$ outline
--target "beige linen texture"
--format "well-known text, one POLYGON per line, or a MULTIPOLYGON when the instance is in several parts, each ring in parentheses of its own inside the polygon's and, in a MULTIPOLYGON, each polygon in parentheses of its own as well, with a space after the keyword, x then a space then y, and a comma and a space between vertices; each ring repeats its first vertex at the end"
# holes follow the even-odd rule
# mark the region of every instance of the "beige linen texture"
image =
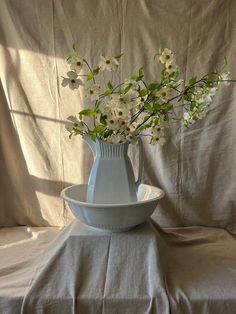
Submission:
MULTIPOLYGON (((232 0, 199 1, 187 0, 81 0, 76 1, 50 0, 39 1, 1 0, 0 5, 0 225, 5 227, 23 225, 40 227, 1 228, 0 233, 0 312, 5 314, 34 313, 82 313, 120 313, 135 314, 153 313, 164 314, 170 312, 176 314, 236 314, 236 253, 235 244, 236 210, 235 205, 236 151, 235 110, 236 89, 234 85, 222 88, 214 100, 205 119, 186 129, 175 123, 169 131, 167 144, 163 148, 153 147, 144 139, 144 182, 160 187, 167 193, 153 215, 154 222, 148 222, 126 233, 106 235, 98 234, 77 221, 72 221, 72 215, 59 196, 62 189, 72 184, 87 182, 93 158, 89 149, 79 137, 69 140, 64 127, 66 117, 79 111, 86 105, 82 89, 74 92, 61 87, 61 81, 68 69, 65 58, 71 50, 72 44, 76 43, 81 55, 96 65, 101 54, 116 55, 123 52, 120 68, 113 78, 117 82, 131 75, 141 66, 145 67, 147 80, 151 81, 158 77, 159 65, 151 59, 161 43, 174 51, 184 79, 188 79, 192 73, 201 75, 221 64, 226 54, 232 76, 236 77, 235 55, 236 51, 236 2, 232 0), (55 238, 60 226, 69 225, 55 238)), ((136 171, 138 163, 137 149, 131 148, 131 155, 136 171)))
MULTIPOLYGON (((232 74, 236 78, 235 55, 236 50, 235 33, 235 19, 236 5, 235 1, 196 1, 182 0, 177 3, 173 0, 141 1, 128 0, 38 1, 9 1, 0 2, 0 50, 1 101, 0 151, 1 165, 0 222, 1 226, 22 225, 66 225, 71 219, 71 215, 59 197, 60 191, 69 184, 87 182, 88 176, 92 162, 92 156, 89 150, 79 137, 69 140, 63 125, 67 116, 78 112, 84 105, 83 89, 73 92, 60 86, 62 77, 69 68, 64 59, 71 50, 71 45, 75 42, 81 54, 94 64, 98 63, 100 54, 116 55, 123 51, 120 69, 115 76, 115 81, 132 75, 137 68, 143 65, 146 70, 146 79, 151 81, 158 78, 159 67, 153 59, 154 52, 161 44, 170 48, 176 53, 178 63, 184 78, 189 78, 192 73, 201 75, 221 64, 226 54, 232 74)), ((213 103, 206 118, 188 129, 176 124, 171 128, 167 144, 162 149, 148 145, 147 139, 144 143, 145 155, 145 171, 144 182, 159 186, 166 191, 166 197, 162 200, 153 217, 163 226, 175 226, 202 225, 226 227, 230 229, 235 228, 235 171, 236 167, 235 156, 236 151, 235 134, 235 87, 232 83, 230 87, 222 88, 213 103)), ((137 156, 133 153, 135 168, 137 168, 137 156)))

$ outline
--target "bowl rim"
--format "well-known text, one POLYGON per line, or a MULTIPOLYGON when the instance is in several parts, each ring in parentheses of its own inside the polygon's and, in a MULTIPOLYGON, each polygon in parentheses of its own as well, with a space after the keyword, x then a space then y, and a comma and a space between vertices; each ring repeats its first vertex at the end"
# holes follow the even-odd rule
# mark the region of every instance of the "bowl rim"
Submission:
POLYGON ((88 184, 74 184, 76 185, 72 185, 62 190, 60 195, 64 200, 89 207, 107 207, 105 208, 114 207, 119 207, 136 206, 136 205, 148 203, 159 200, 165 196, 165 192, 161 189, 157 187, 151 185, 145 184, 139 184, 147 187, 151 187, 153 189, 158 190, 159 194, 159 195, 151 199, 142 201, 133 202, 116 204, 110 204, 94 203, 90 203, 76 200, 71 198, 66 195, 66 191, 72 188, 72 187, 81 186, 88 186, 88 184))

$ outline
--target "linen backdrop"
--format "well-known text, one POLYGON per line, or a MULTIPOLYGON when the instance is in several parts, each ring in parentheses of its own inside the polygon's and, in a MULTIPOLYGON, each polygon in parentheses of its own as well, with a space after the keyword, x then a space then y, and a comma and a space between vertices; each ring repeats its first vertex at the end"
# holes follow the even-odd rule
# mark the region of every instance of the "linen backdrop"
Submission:
MULTIPOLYGON (((96 65, 100 55, 117 55, 124 52, 119 70, 113 78, 116 82, 130 76, 141 66, 145 67, 146 80, 158 80, 159 64, 152 57, 160 45, 171 48, 176 54, 182 77, 186 80, 193 74, 201 75, 221 65, 226 55, 232 76, 236 78, 235 54, 236 50, 236 4, 234 0, 199 1, 189 0, 68 0, 33 0, 29 1, 9 0, 1 0, 0 5, 0 185, 0 226, 26 225, 43 226, 64 226, 72 219, 72 215, 59 196, 62 189, 71 184, 87 182, 93 158, 89 149, 78 136, 70 140, 64 126, 67 116, 78 113, 86 104, 82 89, 74 91, 61 87, 62 78, 69 68, 65 61, 74 43, 82 56, 86 57, 92 64, 96 65)), ((183 226, 198 225, 223 227, 232 230, 236 227, 236 191, 235 187, 236 167, 236 134, 235 129, 236 107, 236 86, 232 85, 228 87, 222 88, 214 100, 205 119, 188 129, 174 123, 168 134, 167 144, 162 148, 150 146, 144 139, 145 158, 144 163, 145 173, 143 182, 161 187, 167 195, 160 203, 153 217, 161 226, 183 226)), ((136 169, 138 162, 135 146, 130 152, 136 169)))

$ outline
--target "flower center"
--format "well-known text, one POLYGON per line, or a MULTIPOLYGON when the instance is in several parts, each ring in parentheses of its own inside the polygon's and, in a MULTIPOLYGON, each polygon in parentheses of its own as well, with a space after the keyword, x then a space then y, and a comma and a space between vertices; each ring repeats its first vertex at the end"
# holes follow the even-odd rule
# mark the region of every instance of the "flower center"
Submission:
POLYGON ((166 59, 170 59, 170 55, 166 55, 166 59))
POLYGON ((75 80, 73 79, 71 79, 71 83, 74 84, 75 82, 75 80))
POLYGON ((110 123, 113 124, 114 124, 114 120, 110 120, 110 123))
POLYGON ((90 90, 90 94, 93 94, 95 92, 92 90, 90 90))
POLYGON ((79 60, 77 63, 77 66, 81 66, 81 62, 79 60))
POLYGON ((110 60, 106 60, 106 64, 110 64, 110 60))
POLYGON ((171 63, 169 66, 168 64, 168 68, 171 69, 172 67, 171 63))
POLYGON ((118 113, 121 117, 123 114, 123 112, 121 111, 118 113))

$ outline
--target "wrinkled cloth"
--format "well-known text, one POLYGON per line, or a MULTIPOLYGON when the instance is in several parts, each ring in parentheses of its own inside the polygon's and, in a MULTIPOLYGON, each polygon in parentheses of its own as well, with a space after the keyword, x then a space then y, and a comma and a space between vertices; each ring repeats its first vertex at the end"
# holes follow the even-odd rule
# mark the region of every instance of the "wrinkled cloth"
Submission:
MULTIPOLYGON (((71 221, 72 215, 59 196, 62 189, 70 184, 87 182, 93 158, 89 149, 78 136, 70 141, 64 127, 66 118, 70 115, 76 114, 88 104, 84 97, 84 89, 73 91, 61 87, 62 78, 70 68, 65 60, 75 43, 79 53, 95 66, 99 63, 100 55, 118 55, 123 53, 119 70, 113 77, 114 84, 132 75, 143 65, 145 69, 145 79, 150 82, 159 78, 160 69, 158 62, 153 60, 153 55, 160 46, 166 46, 173 50, 183 78, 188 81, 192 74, 202 75, 220 65, 226 55, 232 78, 236 78, 235 54, 236 22, 235 18, 236 2, 232 0, 224 1, 184 0, 176 2, 175 0, 136 1, 120 0, 39 1, 1 0, 0 5, 0 120, 0 181, 1 185, 0 198, 0 226, 20 225, 51 226, 64 226, 71 221)), ((144 182, 161 188, 166 192, 166 196, 160 203, 153 217, 162 226, 170 227, 199 225, 221 227, 233 230, 236 226, 236 196, 235 179, 236 175, 235 85, 222 88, 214 100, 205 119, 187 129, 175 122, 168 133, 167 143, 163 148, 153 147, 148 144, 148 139, 144 138, 144 182)), ((135 146, 130 153, 136 171, 138 162, 135 146)), ((111 79, 109 72, 104 78, 111 79)), ((99 83, 104 87, 103 77, 99 83)))
MULTIPOLYGON (((89 313, 139 313, 235 314, 236 310, 236 255, 235 240, 236 218, 236 178, 235 85, 222 88, 214 100, 205 119, 186 129, 176 122, 167 133, 167 144, 162 148, 150 146, 144 137, 144 183, 161 187, 166 193, 152 217, 161 227, 147 223, 123 234, 99 235, 72 220, 73 216, 66 205, 59 196, 62 189, 69 185, 87 182, 93 158, 89 149, 78 136, 70 140, 64 127, 67 116, 76 114, 87 105, 83 88, 73 92, 61 86, 62 78, 70 68, 65 62, 74 42, 81 55, 96 67, 101 55, 117 55, 123 53, 119 70, 113 76, 113 82, 117 83, 133 74, 143 65, 147 81, 156 80, 160 69, 152 57, 161 45, 168 47, 175 52, 182 77, 187 81, 193 74, 202 75, 220 65, 226 55, 232 77, 236 77, 235 53, 236 23, 235 17, 236 1, 172 0, 139 1, 125 0, 90 0, 68 1, 57 0, 39 1, 1 0, 0 8, 0 227, 23 225, 45 227, 39 230, 35 227, 3 228, 0 232, 0 313, 6 314, 31 313, 72 313, 89 311, 89 313), (49 226, 67 226, 57 237, 58 230, 49 226)), ((138 157, 134 146, 130 152, 135 171, 138 167, 138 157)), ((112 79, 105 74, 104 79, 112 79)))
POLYGON ((196 314, 234 314, 236 307, 236 235, 225 230, 217 228, 198 227, 172 228, 162 229, 153 221, 149 221, 124 233, 110 233, 100 232, 88 227, 77 221, 73 221, 70 225, 63 229, 57 228, 1 228, 0 233, 0 313, 9 314, 25 314, 56 313, 70 314, 74 313, 143 314, 187 313, 196 314))

